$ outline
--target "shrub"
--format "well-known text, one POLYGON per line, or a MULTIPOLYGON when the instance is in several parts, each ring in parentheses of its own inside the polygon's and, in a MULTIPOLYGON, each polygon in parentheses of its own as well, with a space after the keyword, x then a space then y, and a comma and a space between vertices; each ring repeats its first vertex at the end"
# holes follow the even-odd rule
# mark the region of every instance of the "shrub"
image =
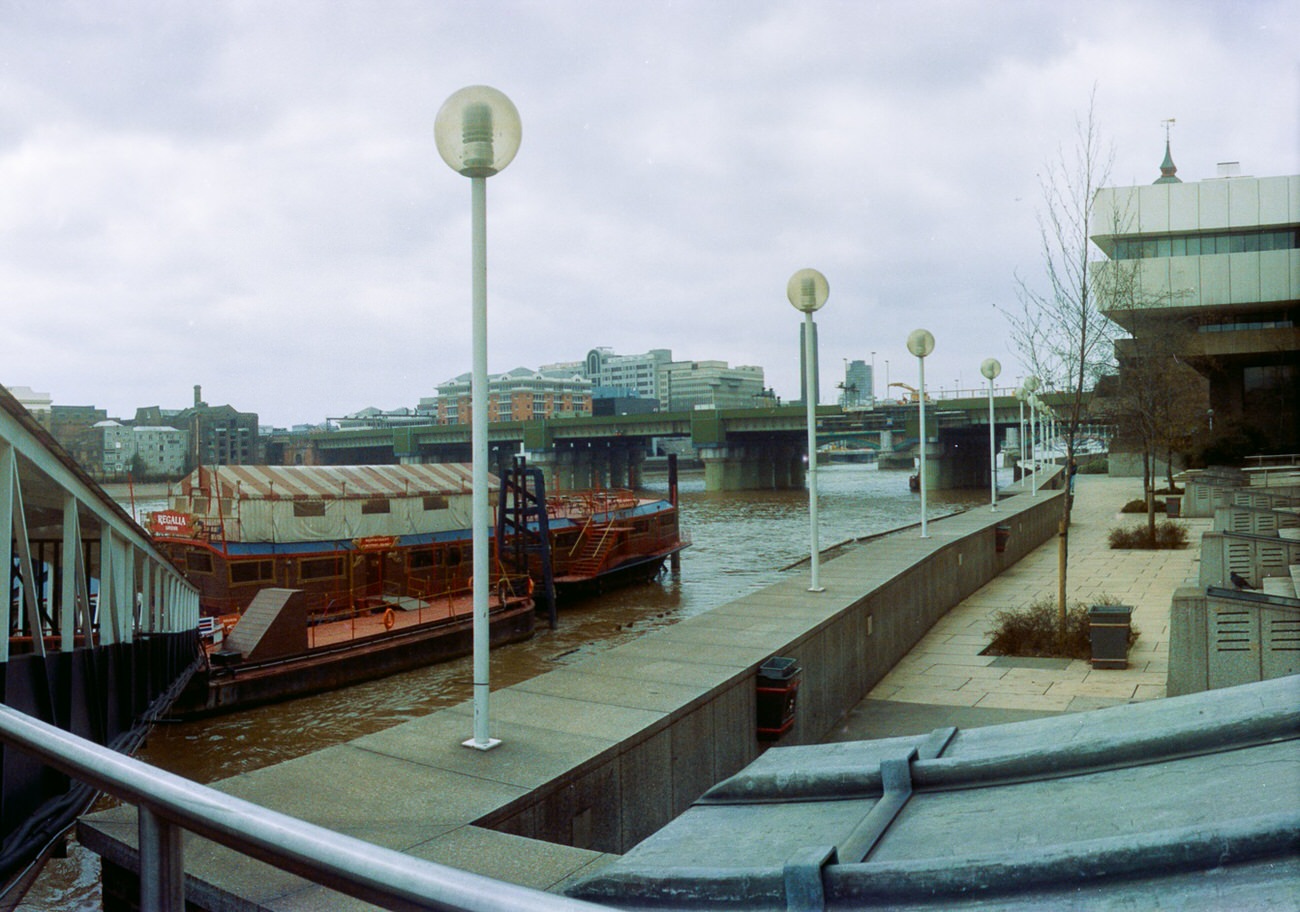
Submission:
POLYGON ((1078 474, 1108 474, 1109 470, 1108 463, 1108 457, 1104 456, 1095 456, 1090 458, 1078 460, 1078 474))
POLYGON ((1154 540, 1150 535, 1146 526, 1140 526, 1129 528, 1112 528, 1109 533, 1110 549, 1179 549, 1187 546, 1188 534, 1184 527, 1168 520, 1156 524, 1154 540))
MULTIPOLYGON (((1146 514, 1147 508, 1145 499, 1135 499, 1128 502, 1121 508, 1120 512, 1127 514, 1146 514)), ((1165 502, 1158 499, 1154 501, 1154 508, 1157 513, 1164 513, 1166 508, 1165 502)))
MULTIPOLYGON (((1091 640, 1089 606, 1080 601, 1067 609, 1065 643, 1062 651, 1058 636, 1058 612, 1056 603, 1050 599, 1041 599, 1027 606, 999 611, 992 617, 996 627, 987 632, 993 640, 982 654, 1005 656, 1070 658, 1087 660, 1091 658, 1091 640)), ((1137 628, 1131 626, 1128 643, 1130 648, 1140 635, 1137 628)), ((1103 594, 1095 599, 1096 604, 1112 604, 1116 600, 1103 594)))

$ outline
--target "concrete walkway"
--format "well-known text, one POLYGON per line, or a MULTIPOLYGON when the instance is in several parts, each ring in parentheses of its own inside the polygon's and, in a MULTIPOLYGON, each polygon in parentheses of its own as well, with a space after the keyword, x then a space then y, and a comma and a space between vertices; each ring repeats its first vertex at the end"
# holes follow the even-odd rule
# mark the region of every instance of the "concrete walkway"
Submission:
POLYGON ((1141 479, 1078 475, 1069 542, 1068 603, 1106 601, 1133 606, 1132 622, 1141 635, 1129 653, 1129 667, 1124 670, 1095 670, 1083 660, 1007 658, 980 655, 989 644, 995 612, 1057 597, 1059 539, 1045 543, 950 611, 869 694, 828 740, 852 740, 924 733, 948 724, 967 728, 1164 697, 1168 664, 1169 614, 1173 590, 1199 573, 1199 537, 1212 526, 1211 519, 1179 519, 1189 532, 1189 548, 1169 551, 1116 551, 1109 548, 1108 535, 1113 527, 1143 524, 1146 516, 1120 514, 1122 504, 1141 495, 1141 479))

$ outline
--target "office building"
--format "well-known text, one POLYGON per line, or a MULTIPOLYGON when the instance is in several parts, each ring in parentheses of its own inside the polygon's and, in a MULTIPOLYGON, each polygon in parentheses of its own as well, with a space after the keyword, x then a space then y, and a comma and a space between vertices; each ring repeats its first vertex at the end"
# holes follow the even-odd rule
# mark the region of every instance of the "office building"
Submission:
POLYGON ((1260 449, 1295 452, 1300 443, 1300 334, 1300 175, 1256 178, 1240 175, 1236 163, 1220 164, 1216 178, 1184 182, 1178 178, 1167 144, 1161 177, 1151 185, 1100 189, 1094 203, 1089 234, 1108 259, 1094 264, 1101 311, 1134 337, 1116 344, 1120 363, 1141 353, 1143 338, 1158 333, 1162 349, 1203 375, 1209 382, 1209 405, 1205 421, 1219 435, 1238 434, 1260 449))

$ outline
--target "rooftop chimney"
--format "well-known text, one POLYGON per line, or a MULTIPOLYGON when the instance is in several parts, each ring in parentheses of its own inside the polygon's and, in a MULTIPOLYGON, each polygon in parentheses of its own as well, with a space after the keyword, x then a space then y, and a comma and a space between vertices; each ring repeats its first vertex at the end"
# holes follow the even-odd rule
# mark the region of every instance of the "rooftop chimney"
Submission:
POLYGON ((197 384, 193 386, 194 394, 194 406, 198 407, 202 404, 201 395, 201 385, 197 384))

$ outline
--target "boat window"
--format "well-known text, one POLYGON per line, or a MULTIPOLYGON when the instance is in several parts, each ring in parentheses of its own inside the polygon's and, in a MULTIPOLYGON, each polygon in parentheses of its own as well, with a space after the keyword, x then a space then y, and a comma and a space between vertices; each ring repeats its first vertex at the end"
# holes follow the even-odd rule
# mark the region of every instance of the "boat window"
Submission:
POLYGON ((412 551, 409 556, 409 565, 411 569, 425 569, 434 566, 434 551, 431 549, 422 549, 420 550, 412 551))
POLYGON ((209 498, 197 496, 193 498, 193 512, 199 514, 206 514, 209 509, 209 498))
POLYGON ((361 509, 362 515, 373 514, 386 514, 390 512, 390 504, 388 498, 376 498, 363 502, 361 509))
POLYGON ((185 559, 186 571, 206 573, 212 573, 212 562, 211 555, 206 552, 194 551, 186 552, 185 559))
POLYGON ((295 501, 293 505, 293 515, 296 517, 323 517, 325 514, 325 503, 322 501, 295 501))
POLYGON ((462 553, 459 547, 453 546, 446 549, 446 564, 449 566, 456 566, 460 564, 462 560, 462 553))
POLYGON ((304 559, 299 565, 299 579, 303 581, 316 579, 333 578, 343 576, 343 563, 340 557, 322 557, 324 558, 304 559))
POLYGON ((423 499, 423 507, 425 511, 444 510, 448 508, 448 501, 446 497, 439 495, 425 495, 423 499))
POLYGON ((649 524, 648 520, 639 520, 634 523, 634 531, 637 533, 642 533, 647 532, 649 528, 649 524))
POLYGON ((240 561, 231 563, 229 570, 231 583, 238 584, 263 583, 273 581, 273 560, 259 560, 257 561, 240 561))

